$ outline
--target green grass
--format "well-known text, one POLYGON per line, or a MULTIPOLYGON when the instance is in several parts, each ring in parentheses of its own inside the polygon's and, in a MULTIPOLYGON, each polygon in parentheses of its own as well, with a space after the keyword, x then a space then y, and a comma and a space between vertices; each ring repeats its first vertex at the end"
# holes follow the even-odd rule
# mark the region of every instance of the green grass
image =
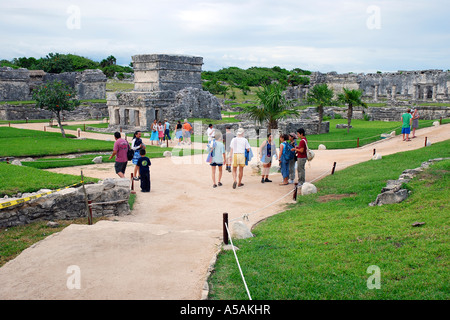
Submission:
MULTIPOLYGON (((41 189, 57 189, 75 184, 81 182, 81 176, 77 176, 64 174, 58 174, 24 166, 17 166, 0 162, 0 197, 6 195, 10 196, 18 193, 35 192, 41 189)), ((85 177, 85 182, 95 182, 99 179, 85 177)))
MULTIPOLYGON (((253 231, 255 237, 243 240, 235 240, 234 244, 241 249, 236 252, 253 300, 408 300, 413 299, 446 300, 450 298, 449 246, 450 238, 449 228, 450 210, 448 200, 450 193, 450 160, 439 162, 410 182, 407 188, 413 192, 408 199, 399 204, 369 207, 389 179, 397 179, 403 170, 419 167, 422 162, 436 157, 450 157, 450 140, 423 149, 387 156, 378 161, 371 161, 353 166, 325 178, 315 184, 319 192, 313 195, 299 197, 298 203, 286 211, 261 222, 253 231), (381 289, 369 290, 367 286, 368 275, 367 268, 372 265, 379 266, 381 273, 381 289), (412 227, 413 222, 426 222, 422 227, 412 227)), ((248 298, 232 251, 220 252, 213 275, 209 279, 211 299, 231 300, 248 298)))
MULTIPOLYGON (((67 154, 88 152, 107 151, 112 151, 114 142, 110 141, 102 141, 89 139, 83 140, 78 140, 71 138, 62 138, 60 133, 46 132, 33 130, 21 129, 6 127, 0 127, 0 157, 16 157, 39 156, 43 156, 67 154)), ((69 137, 74 137, 69 135, 69 137)))

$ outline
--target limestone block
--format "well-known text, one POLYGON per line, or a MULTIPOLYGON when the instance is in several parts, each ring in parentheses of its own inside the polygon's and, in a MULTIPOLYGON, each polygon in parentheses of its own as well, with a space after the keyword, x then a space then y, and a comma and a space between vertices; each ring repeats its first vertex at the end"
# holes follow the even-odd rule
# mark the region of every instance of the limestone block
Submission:
POLYGON ((169 151, 165 151, 163 154, 164 157, 171 157, 172 155, 173 154, 169 151))
POLYGON ((22 165, 21 161, 20 161, 16 159, 17 160, 14 160, 10 163, 13 165, 22 166, 22 165))
POLYGON ((244 239, 253 237, 253 235, 250 230, 244 223, 240 221, 237 221, 233 223, 231 231, 231 237, 235 239, 244 239))
POLYGON ((373 155, 372 160, 381 160, 382 158, 381 154, 375 153, 375 155, 373 155))
POLYGON ((102 162, 102 157, 100 156, 96 157, 91 161, 97 164, 103 163, 102 162))
POLYGON ((326 146, 322 144, 321 143, 318 147, 318 150, 326 150, 326 146))
POLYGON ((302 185, 301 190, 301 194, 304 195, 312 194, 317 193, 317 188, 313 184, 306 182, 302 185))

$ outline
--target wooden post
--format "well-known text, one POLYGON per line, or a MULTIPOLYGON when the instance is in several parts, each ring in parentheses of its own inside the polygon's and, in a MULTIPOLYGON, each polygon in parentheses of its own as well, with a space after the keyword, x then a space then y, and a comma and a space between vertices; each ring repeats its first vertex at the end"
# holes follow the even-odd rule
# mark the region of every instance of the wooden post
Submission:
POLYGON ((442 125, 442 119, 444 118, 440 117, 440 125, 442 125))
POLYGON ((334 162, 332 170, 332 173, 330 174, 334 175, 336 166, 336 162, 334 162))
POLYGON ((84 184, 84 179, 82 169, 81 172, 81 180, 83 192, 84 192, 85 200, 86 209, 88 217, 88 223, 89 225, 89 221, 90 207, 87 195, 84 184))
POLYGON ((83 124, 83 129, 84 127, 83 131, 86 131, 86 126, 87 125, 83 124))
POLYGON ((9 127, 11 127, 11 123, 9 122, 8 121, 9 127))
POLYGON ((134 175, 135 174, 131 173, 131 194, 136 194, 136 192, 134 190, 134 175))
POLYGON ((360 139, 358 136, 357 141, 357 147, 359 148, 360 143, 360 139))
POLYGON ((226 227, 228 224, 228 213, 223 213, 223 238, 224 244, 228 245, 229 240, 228 236, 227 227, 226 227))
POLYGON ((376 149, 373 149, 373 155, 377 154, 376 153, 376 149))
POLYGON ((89 212, 88 221, 88 225, 92 225, 93 221, 92 212, 92 205, 91 207, 92 201, 90 200, 88 200, 89 212))
POLYGON ((297 197, 298 183, 295 183, 295 189, 293 195, 293 200, 296 201, 297 201, 297 197))
POLYGON ((427 137, 425 137, 425 145, 424 145, 426 148, 427 144, 427 137))
POLYGON ((46 132, 46 126, 44 126, 44 132, 46 132))

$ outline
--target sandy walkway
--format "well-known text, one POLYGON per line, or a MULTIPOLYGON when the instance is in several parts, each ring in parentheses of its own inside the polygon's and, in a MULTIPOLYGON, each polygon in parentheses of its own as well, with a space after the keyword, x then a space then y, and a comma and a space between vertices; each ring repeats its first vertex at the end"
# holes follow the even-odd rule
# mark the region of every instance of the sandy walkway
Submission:
MULTIPOLYGON (((137 200, 132 214, 118 218, 113 221, 102 221, 92 226, 84 225, 71 225, 59 233, 49 237, 26 250, 15 259, 0 268, 0 299, 172 299, 176 300, 201 299, 208 266, 221 244, 222 228, 222 213, 228 212, 230 220, 250 213, 247 225, 251 226, 262 219, 284 210, 286 204, 293 203, 290 195, 273 206, 259 210, 293 190, 291 186, 278 186, 281 179, 279 173, 272 176, 273 183, 261 184, 259 176, 253 175, 249 167, 245 168, 244 187, 233 190, 231 174, 225 171, 222 187, 212 188, 211 171, 200 154, 190 157, 167 159, 153 159, 151 168, 152 190, 149 194, 140 193, 136 184, 137 200), (67 283, 72 277, 72 273, 67 273, 69 266, 79 266, 81 289, 69 289, 67 283)), ((313 181, 330 173, 335 161, 339 170, 359 162, 370 160, 374 149, 383 156, 394 153, 423 147, 425 136, 433 143, 450 139, 450 125, 420 129, 417 133, 419 137, 409 142, 402 142, 400 136, 357 149, 339 150, 316 150, 316 157, 307 169, 306 181, 313 181)), ((57 172, 80 174, 81 169, 86 176, 102 178, 115 177, 112 163, 51 170, 57 172)), ((133 171, 129 164, 127 171, 127 177, 133 171)))

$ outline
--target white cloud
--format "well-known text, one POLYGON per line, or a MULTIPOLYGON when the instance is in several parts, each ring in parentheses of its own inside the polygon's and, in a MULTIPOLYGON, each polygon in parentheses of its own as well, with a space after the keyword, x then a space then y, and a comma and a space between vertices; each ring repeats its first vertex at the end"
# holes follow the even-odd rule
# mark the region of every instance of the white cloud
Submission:
POLYGON ((359 0, 325 0, 319 1, 281 0, 277 1, 261 0, 194 0, 190 1, 172 0, 89 1, 85 0, 40 1, 17 0, 0 2, 0 58, 10 59, 21 56, 44 56, 50 52, 73 53, 99 60, 112 54, 123 64, 129 64, 132 55, 144 53, 172 53, 204 56, 204 69, 216 69, 232 65, 245 68, 255 65, 271 67, 277 65, 287 68, 298 67, 313 70, 347 72, 382 70, 439 68, 447 70, 450 63, 449 15, 450 7, 437 0, 422 1, 388 0, 363 1, 359 0), (80 8, 80 28, 69 29, 67 25, 70 14, 66 11, 71 5, 80 8), (366 26, 371 13, 366 10, 371 6, 378 6, 380 15, 380 28, 371 29, 366 26))

